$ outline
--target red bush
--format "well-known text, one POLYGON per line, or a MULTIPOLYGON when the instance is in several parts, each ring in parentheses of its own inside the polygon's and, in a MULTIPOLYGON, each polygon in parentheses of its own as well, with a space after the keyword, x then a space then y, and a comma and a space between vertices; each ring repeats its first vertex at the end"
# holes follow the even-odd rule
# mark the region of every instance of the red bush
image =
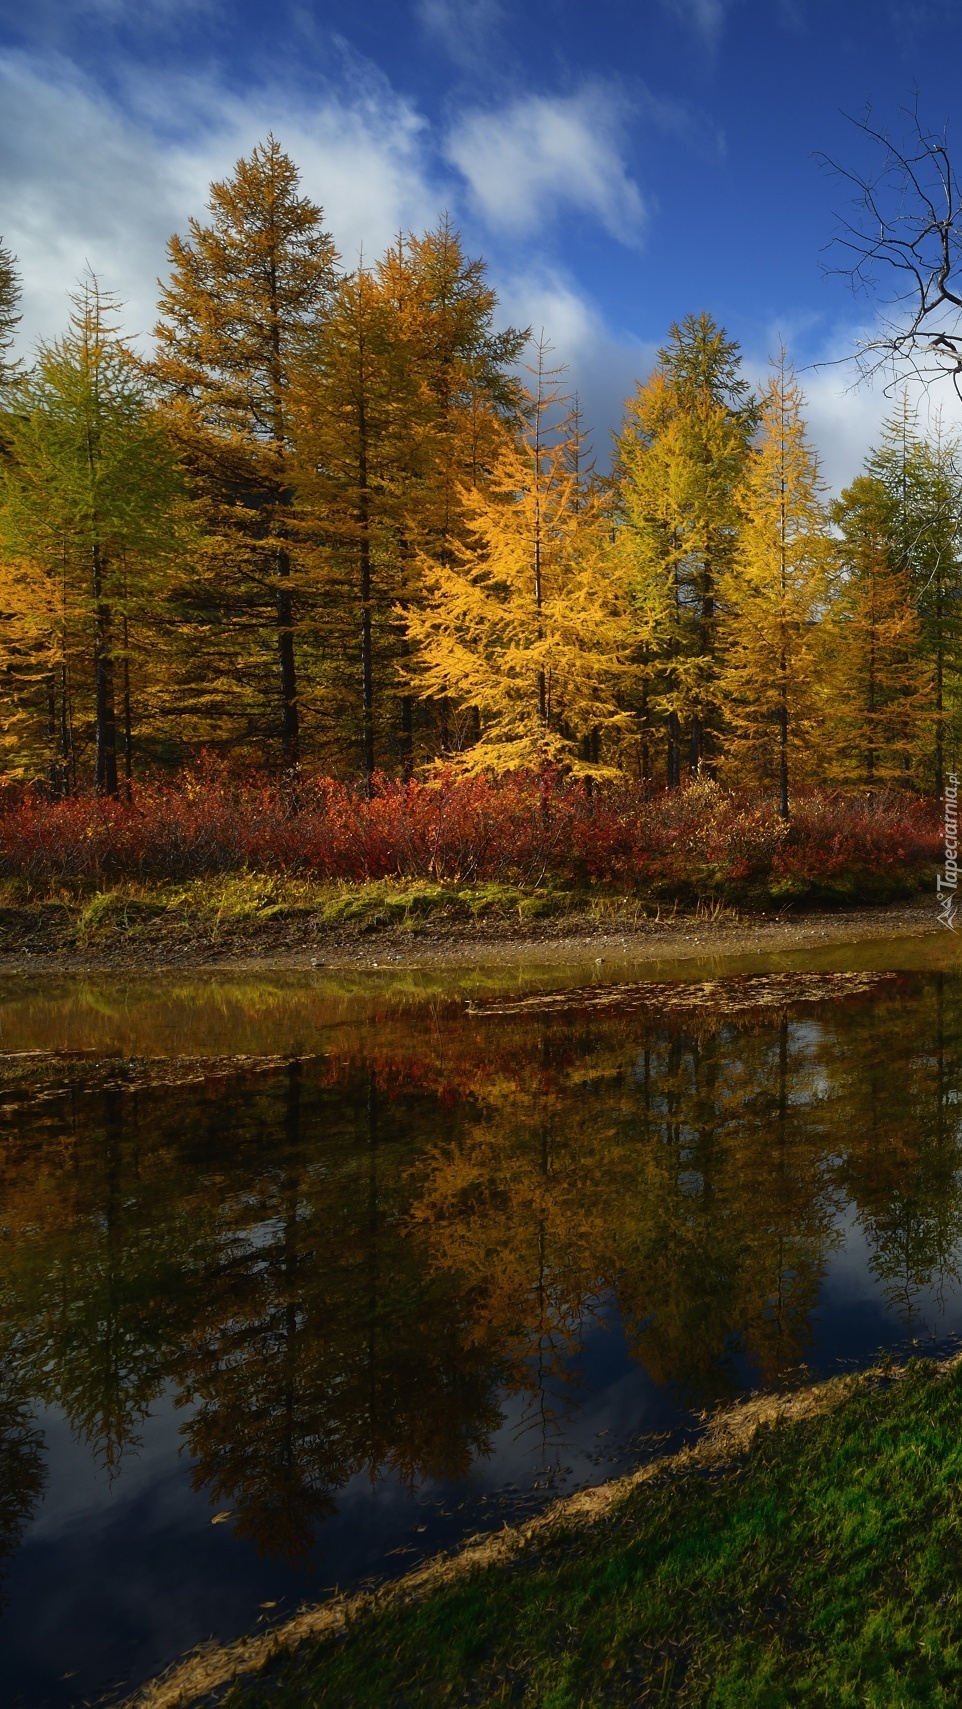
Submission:
POLYGON ((609 784, 588 793, 583 782, 563 778, 441 779, 423 784, 380 779, 370 801, 358 789, 324 777, 301 781, 295 794, 263 779, 237 780, 209 770, 174 784, 141 784, 129 803, 85 797, 54 801, 8 795, 0 800, 0 873, 37 883, 109 881, 121 878, 173 879, 243 870, 297 873, 330 880, 423 878, 462 883, 498 881, 535 889, 546 882, 687 898, 822 894, 908 885, 939 858, 938 819, 933 805, 893 793, 870 804, 854 798, 812 797, 801 803, 787 827, 769 805, 736 799, 709 783, 655 795, 631 784, 609 784))

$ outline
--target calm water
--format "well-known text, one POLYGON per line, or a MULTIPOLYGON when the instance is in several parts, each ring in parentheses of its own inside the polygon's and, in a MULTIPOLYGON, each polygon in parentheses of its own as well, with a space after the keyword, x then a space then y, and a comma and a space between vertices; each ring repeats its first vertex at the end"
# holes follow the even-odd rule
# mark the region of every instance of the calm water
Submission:
POLYGON ((225 1638, 367 1575, 395 1572, 482 1525, 499 1525, 555 1493, 603 1477, 697 1427, 698 1412, 749 1390, 870 1361, 881 1347, 943 1347, 962 1329, 962 981, 947 941, 782 959, 775 986, 746 980, 760 962, 701 990, 669 982, 607 1002, 598 982, 578 994, 578 972, 536 980, 478 983, 471 1001, 415 980, 406 991, 355 981, 12 982, 0 990, 0 1688, 8 1703, 66 1705, 148 1674, 210 1634, 225 1638), (860 986, 830 976, 847 963, 882 975, 860 986))

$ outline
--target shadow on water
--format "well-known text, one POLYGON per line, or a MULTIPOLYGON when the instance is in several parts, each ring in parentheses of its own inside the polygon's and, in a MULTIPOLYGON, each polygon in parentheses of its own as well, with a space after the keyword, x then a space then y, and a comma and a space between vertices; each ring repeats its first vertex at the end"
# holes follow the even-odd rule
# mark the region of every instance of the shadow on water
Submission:
MULTIPOLYGON (((962 980, 935 945, 889 956, 887 977, 831 984, 856 958, 807 957, 826 982, 746 982, 601 1007, 579 998, 520 1011, 502 1000, 519 982, 478 981, 470 1004, 448 990, 277 979, 114 986, 87 981, 10 984, 0 999, 0 1575, 0 1671, 10 1703, 64 1705, 148 1673, 206 1636, 228 1637, 334 1585, 399 1570, 479 1526, 519 1516, 554 1492, 607 1476, 695 1426, 699 1412, 755 1388, 870 1360, 880 1347, 941 1346, 962 1330, 962 980)), ((877 944, 861 967, 887 965, 877 944)))

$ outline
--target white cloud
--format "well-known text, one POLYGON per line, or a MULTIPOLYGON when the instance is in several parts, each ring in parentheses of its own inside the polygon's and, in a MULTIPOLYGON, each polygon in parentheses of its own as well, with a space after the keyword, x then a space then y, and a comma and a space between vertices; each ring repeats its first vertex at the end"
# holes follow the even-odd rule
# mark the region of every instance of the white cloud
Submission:
POLYGON ((599 83, 570 96, 524 95, 503 109, 468 111, 448 135, 446 154, 468 183, 475 204, 490 228, 524 235, 542 229, 564 204, 594 216, 611 235, 629 244, 638 242, 647 213, 640 191, 628 173, 620 147, 622 104, 617 92, 599 83))
POLYGON ((565 367, 561 388, 568 393, 577 393, 583 419, 599 469, 607 470, 611 451, 611 431, 621 423, 624 404, 638 380, 648 375, 656 359, 656 346, 613 333, 595 307, 566 276, 549 269, 525 271, 498 282, 503 318, 517 326, 530 326, 535 339, 543 333, 551 347, 547 365, 565 367))
POLYGON ((211 179, 229 174, 236 160, 272 129, 300 167, 304 191, 319 201, 348 264, 364 245, 369 254, 381 250, 398 230, 433 222, 445 198, 429 153, 423 121, 379 79, 344 81, 338 96, 324 91, 313 101, 266 87, 242 100, 210 85, 183 79, 156 86, 128 84, 126 111, 60 61, 9 55, 0 59, 0 169, 5 187, 2 232, 5 243, 18 255, 24 282, 23 346, 61 331, 66 317, 66 295, 87 263, 126 301, 125 325, 134 333, 148 332, 155 318, 156 280, 165 268, 165 243, 174 230, 184 231, 189 213, 202 215, 211 179))

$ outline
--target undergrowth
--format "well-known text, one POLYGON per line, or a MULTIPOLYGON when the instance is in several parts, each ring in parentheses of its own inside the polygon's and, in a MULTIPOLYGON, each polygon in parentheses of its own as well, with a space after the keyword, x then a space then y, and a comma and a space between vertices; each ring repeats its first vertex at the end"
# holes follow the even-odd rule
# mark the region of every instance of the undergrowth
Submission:
MULTIPOLYGON (((528 911, 556 908, 555 895, 629 897, 651 904, 760 906, 886 900, 907 895, 928 878, 940 855, 938 813, 933 804, 899 792, 867 798, 817 794, 798 801, 791 822, 780 820, 771 803, 736 797, 703 780, 680 791, 654 793, 640 785, 608 783, 589 792, 582 782, 562 777, 442 778, 422 784, 380 780, 372 796, 329 778, 301 779, 295 790, 257 779, 238 780, 211 768, 174 785, 138 785, 129 801, 79 797, 59 801, 8 792, 0 807, 0 878, 19 882, 27 899, 106 895, 125 885, 190 885, 202 880, 223 882, 221 909, 234 914, 296 907, 300 886, 388 886, 382 905, 388 912, 402 905, 392 886, 414 886, 402 907, 407 914, 452 906, 476 911, 501 907, 507 894, 534 899, 528 911)), ((322 904, 348 918, 358 903, 346 894, 322 904)), ((191 891, 191 898, 204 907, 206 892, 191 891)))

